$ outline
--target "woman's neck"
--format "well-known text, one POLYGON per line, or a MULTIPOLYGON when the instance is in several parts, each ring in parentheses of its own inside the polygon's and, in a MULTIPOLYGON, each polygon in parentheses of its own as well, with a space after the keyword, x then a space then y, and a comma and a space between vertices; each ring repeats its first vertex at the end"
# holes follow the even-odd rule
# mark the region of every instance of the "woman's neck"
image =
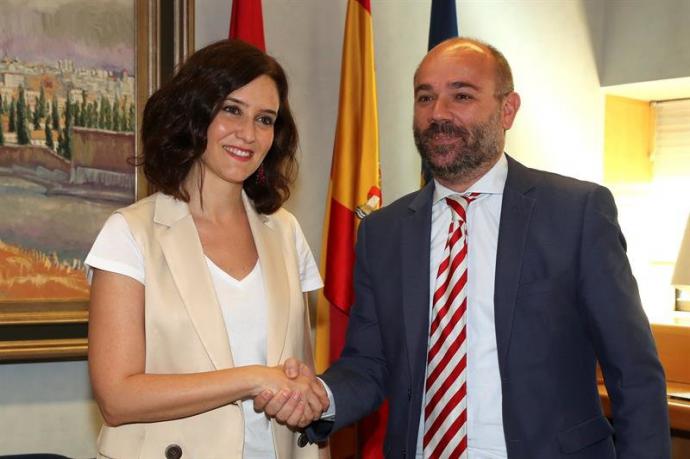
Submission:
POLYGON ((244 214, 245 210, 242 197, 242 184, 229 183, 209 174, 202 176, 201 167, 194 167, 185 183, 185 188, 190 197, 189 203, 190 211, 194 218, 200 218, 215 222, 220 222, 235 218, 239 214, 244 214))

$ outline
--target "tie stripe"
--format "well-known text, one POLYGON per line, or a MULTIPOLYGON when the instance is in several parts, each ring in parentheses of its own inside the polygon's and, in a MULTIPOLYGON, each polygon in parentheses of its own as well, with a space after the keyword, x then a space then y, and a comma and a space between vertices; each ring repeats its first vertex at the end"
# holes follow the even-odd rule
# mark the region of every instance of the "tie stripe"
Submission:
POLYGON ((469 195, 448 197, 446 201, 451 210, 452 218, 441 262, 438 268, 432 307, 427 360, 427 373, 425 385, 424 432, 423 441, 425 458, 466 458, 467 440, 466 382, 467 356, 466 316, 467 306, 467 257, 468 253, 466 227, 466 211, 468 204, 480 196, 474 193, 469 195))

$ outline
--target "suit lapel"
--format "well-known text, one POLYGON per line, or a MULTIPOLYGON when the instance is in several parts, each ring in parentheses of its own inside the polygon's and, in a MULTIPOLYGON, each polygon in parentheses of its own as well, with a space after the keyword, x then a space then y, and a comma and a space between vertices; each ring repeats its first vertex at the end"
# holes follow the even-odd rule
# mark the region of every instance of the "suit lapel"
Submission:
POLYGON ((166 195, 158 194, 154 219, 159 226, 158 240, 172 276, 183 300, 184 305, 201 341, 216 369, 233 367, 233 362, 222 312, 218 302, 198 234, 187 204, 166 195))
POLYGON ((426 358, 429 312, 429 275, 431 215, 433 191, 433 180, 417 194, 409 207, 411 213, 403 220, 401 230, 402 278, 402 290, 403 312, 407 343, 408 355, 411 375, 415 375, 415 369, 419 368, 420 362, 425 362, 426 358))
POLYGON ((291 307, 290 300, 291 296, 288 284, 288 275, 285 265, 280 232, 273 227, 274 223, 271 219, 256 212, 251 202, 243 192, 243 200, 257 251, 261 268, 267 304, 267 365, 272 366, 279 364, 285 344, 291 307))
POLYGON ((505 369, 505 361, 509 346, 514 312, 524 252, 534 201, 527 193, 535 186, 529 170, 508 156, 508 174, 504 190, 500 220, 496 264, 494 299, 496 334, 499 362, 500 367, 505 369))

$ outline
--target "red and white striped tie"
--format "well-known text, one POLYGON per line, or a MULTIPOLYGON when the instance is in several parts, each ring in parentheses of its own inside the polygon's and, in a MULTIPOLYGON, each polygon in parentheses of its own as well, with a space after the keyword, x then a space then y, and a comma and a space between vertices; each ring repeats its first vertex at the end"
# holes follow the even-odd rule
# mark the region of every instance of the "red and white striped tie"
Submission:
POLYGON ((466 225, 466 212, 470 203, 479 197, 478 192, 465 195, 454 195, 446 198, 446 202, 451 209, 452 219, 443 255, 436 277, 436 287, 434 292, 428 346, 423 446, 425 458, 466 458, 467 442, 467 409, 466 386, 467 350, 466 328, 468 253, 466 225))

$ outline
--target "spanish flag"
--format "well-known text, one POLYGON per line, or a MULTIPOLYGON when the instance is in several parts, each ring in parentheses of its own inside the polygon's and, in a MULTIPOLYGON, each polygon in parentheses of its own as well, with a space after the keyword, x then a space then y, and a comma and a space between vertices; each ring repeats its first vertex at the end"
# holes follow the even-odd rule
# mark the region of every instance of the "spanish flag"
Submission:
POLYGON ((380 206, 381 200, 379 163, 378 130, 373 39, 370 0, 349 0, 348 5, 342 56, 339 107, 326 208, 321 256, 321 262, 324 279, 323 301, 317 306, 317 367, 322 372, 332 360, 337 359, 343 347, 349 311, 353 301, 352 276, 355 236, 360 219, 380 206))
POLYGON ((229 38, 239 39, 255 46, 265 52, 265 45, 262 12, 262 5, 261 0, 233 0, 232 5, 229 32, 229 38))
MULTIPOLYGON (((349 311, 353 301, 353 282, 354 246, 357 229, 360 219, 381 206, 377 111, 372 22, 370 0, 348 0, 342 56, 339 107, 325 216, 321 255, 321 265, 325 285, 317 306, 316 349, 316 363, 318 371, 322 371, 340 355, 344 343, 349 311)), ((382 457, 381 452, 384 425, 375 420, 380 428, 377 436, 371 437, 371 425, 359 435, 363 457, 382 457), (377 452, 372 455, 366 452, 377 447, 377 452), (370 445, 371 440, 379 445, 370 445)), ((338 441, 335 437, 330 444, 335 448, 338 441)))

